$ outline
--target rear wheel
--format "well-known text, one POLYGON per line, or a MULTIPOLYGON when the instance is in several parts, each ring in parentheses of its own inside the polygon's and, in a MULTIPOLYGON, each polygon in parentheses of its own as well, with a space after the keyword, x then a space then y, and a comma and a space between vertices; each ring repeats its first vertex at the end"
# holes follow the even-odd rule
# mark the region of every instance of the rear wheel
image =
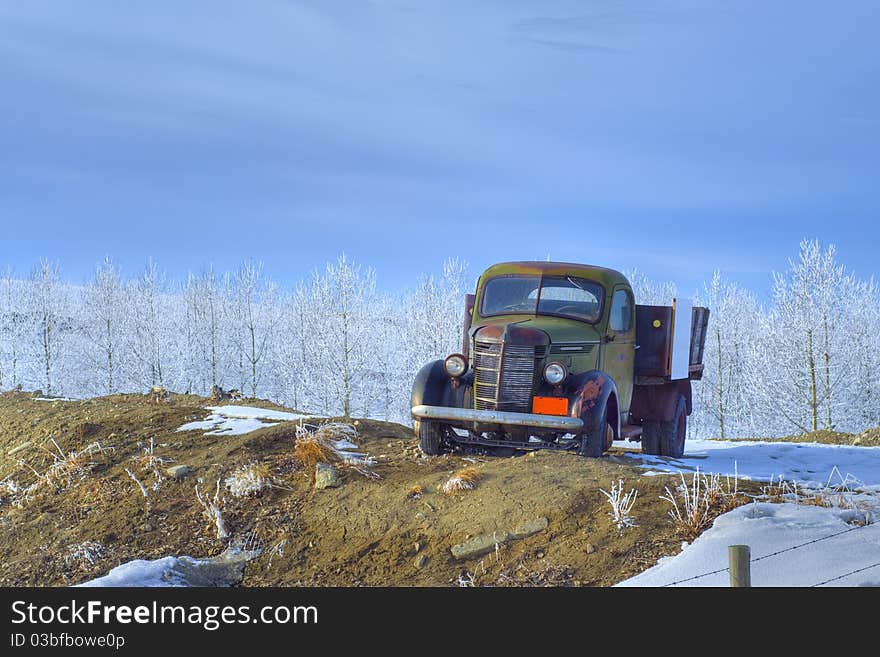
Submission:
POLYGON ((647 421, 643 423, 643 429, 641 437, 641 452, 648 455, 660 455, 659 426, 662 423, 647 421))
POLYGON ((661 423, 660 447, 661 454, 668 457, 679 458, 683 456, 686 436, 687 424, 687 409, 685 397, 680 394, 677 399, 674 418, 672 422, 667 422, 661 423))
POLYGON ((436 422, 421 420, 418 425, 419 446, 422 452, 427 455, 432 456, 440 455, 443 451, 446 429, 445 425, 436 422))
POLYGON ((590 433, 583 434, 578 452, 581 456, 594 458, 601 457, 605 451, 610 448, 614 434, 613 429, 608 420, 606 407, 595 427, 590 433))
POLYGON ((684 395, 679 395, 676 400, 673 420, 668 422, 654 421, 646 421, 643 426, 642 441, 642 452, 651 455, 660 455, 672 458, 682 458, 684 451, 687 423, 687 407, 684 395))

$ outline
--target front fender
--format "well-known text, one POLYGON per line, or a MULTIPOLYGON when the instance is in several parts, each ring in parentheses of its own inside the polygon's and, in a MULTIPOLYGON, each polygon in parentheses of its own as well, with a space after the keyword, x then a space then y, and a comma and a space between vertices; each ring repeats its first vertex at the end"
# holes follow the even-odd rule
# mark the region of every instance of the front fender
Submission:
POLYGON ((620 418, 617 408, 618 393, 615 381, 606 373, 598 370, 592 370, 576 376, 566 385, 570 406, 570 416, 579 418, 584 422, 585 432, 590 432, 601 420, 604 409, 610 405, 607 421, 611 423, 614 430, 615 438, 620 438, 620 418))
MULTIPOLYGON (((410 408, 422 405, 461 408, 467 407, 467 397, 472 387, 472 378, 467 375, 454 385, 452 380, 446 373, 443 360, 437 360, 424 365, 416 376, 412 387, 410 408)), ((418 429, 418 420, 414 419, 416 431, 418 429)))

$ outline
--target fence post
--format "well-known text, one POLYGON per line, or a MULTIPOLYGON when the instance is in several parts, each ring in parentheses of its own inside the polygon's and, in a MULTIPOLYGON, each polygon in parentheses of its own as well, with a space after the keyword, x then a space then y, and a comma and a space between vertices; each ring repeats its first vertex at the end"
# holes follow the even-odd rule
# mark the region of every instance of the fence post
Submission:
POLYGON ((729 565, 730 587, 751 587, 750 560, 750 547, 745 545, 728 546, 729 565))

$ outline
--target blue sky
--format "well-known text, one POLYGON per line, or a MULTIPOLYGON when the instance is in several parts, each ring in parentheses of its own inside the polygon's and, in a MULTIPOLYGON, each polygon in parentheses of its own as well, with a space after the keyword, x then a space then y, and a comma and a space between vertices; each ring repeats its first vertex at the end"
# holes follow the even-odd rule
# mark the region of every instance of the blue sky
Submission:
POLYGON ((66 278, 82 282, 103 255, 112 254, 130 275, 152 255, 175 277, 212 261, 219 268, 234 267, 245 257, 262 259, 273 276, 290 283, 343 251, 377 269, 382 287, 406 286, 453 254, 470 262, 474 274, 493 261, 549 257, 643 271, 692 290, 716 268, 760 292, 767 287, 770 270, 783 269, 803 236, 837 244, 842 261, 863 276, 880 273, 875 256, 880 205, 880 59, 876 38, 880 6, 875 0, 840 3, 811 1, 446 0, 190 2, 119 3, 114 1, 0 0, 0 263, 25 273, 40 256, 60 261, 66 278))

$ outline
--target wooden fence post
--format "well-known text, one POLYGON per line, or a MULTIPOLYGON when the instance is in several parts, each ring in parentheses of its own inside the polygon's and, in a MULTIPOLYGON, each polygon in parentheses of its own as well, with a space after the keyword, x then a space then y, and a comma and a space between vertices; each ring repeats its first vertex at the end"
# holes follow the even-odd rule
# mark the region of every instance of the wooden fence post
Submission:
POLYGON ((751 587, 750 558, 750 547, 745 545, 728 546, 729 565, 730 587, 751 587))

